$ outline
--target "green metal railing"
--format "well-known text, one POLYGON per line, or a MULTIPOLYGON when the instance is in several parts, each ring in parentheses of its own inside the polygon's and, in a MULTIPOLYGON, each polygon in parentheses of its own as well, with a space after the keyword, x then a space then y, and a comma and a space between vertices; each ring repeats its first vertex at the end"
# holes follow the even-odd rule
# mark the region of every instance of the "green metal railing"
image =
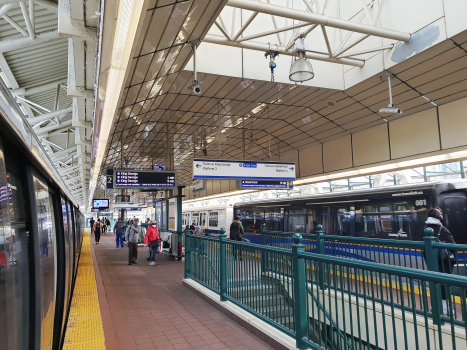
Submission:
MULTIPOLYGON (((325 235, 321 225, 317 225, 317 234, 302 234, 306 252, 322 254, 365 261, 425 270, 429 270, 426 262, 425 253, 426 249, 425 242, 421 241, 412 241, 377 239, 329 235, 325 235)), ((437 271, 456 275, 467 276, 467 245, 459 245, 440 243, 437 242, 432 246, 438 250, 448 249, 453 252, 454 258, 451 263, 439 263, 437 271)), ((293 233, 262 230, 262 239, 263 245, 271 246, 280 248, 291 249, 293 242, 293 233)))
MULTIPOLYGON (((222 301, 229 300, 286 333, 294 337, 298 348, 329 349, 465 349, 467 345, 465 336, 467 312, 467 278, 462 276, 452 276, 442 273, 306 252, 306 246, 301 235, 295 234, 292 245, 287 249, 227 240, 225 236, 211 238, 186 234, 186 252, 185 277, 193 279, 219 294, 222 301)), ((436 268, 438 245, 431 229, 426 229, 425 247, 429 270, 436 268)), ((322 251, 324 243, 315 249, 322 251)))

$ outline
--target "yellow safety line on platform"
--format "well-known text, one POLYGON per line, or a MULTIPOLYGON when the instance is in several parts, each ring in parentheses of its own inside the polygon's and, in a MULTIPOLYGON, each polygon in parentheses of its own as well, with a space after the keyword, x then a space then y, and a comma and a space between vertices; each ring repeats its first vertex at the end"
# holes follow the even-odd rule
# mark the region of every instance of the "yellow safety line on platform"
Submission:
POLYGON ((105 343, 96 282, 94 271, 93 262, 91 254, 90 240, 88 235, 84 233, 82 248, 70 311, 64 343, 63 349, 68 350, 72 350, 77 349, 82 350, 91 349, 96 350, 105 349, 105 343))

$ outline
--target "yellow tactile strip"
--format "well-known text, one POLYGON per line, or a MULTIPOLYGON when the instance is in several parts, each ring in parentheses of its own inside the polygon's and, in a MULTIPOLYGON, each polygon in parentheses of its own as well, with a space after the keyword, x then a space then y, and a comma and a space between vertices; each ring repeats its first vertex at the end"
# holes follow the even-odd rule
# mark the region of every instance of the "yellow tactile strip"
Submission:
POLYGON ((89 349, 98 350, 102 349, 105 350, 105 343, 97 289, 91 252, 90 241, 89 237, 86 233, 83 238, 83 243, 75 285, 65 338, 63 349, 69 350, 76 349, 82 350, 89 349))

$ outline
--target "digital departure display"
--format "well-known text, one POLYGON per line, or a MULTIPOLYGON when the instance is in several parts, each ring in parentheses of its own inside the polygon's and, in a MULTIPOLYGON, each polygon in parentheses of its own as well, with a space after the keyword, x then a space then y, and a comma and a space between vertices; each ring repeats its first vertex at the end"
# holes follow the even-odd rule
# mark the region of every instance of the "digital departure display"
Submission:
POLYGON ((115 178, 115 188, 175 188, 177 180, 176 172, 172 171, 127 171, 115 170, 114 174, 115 178))
POLYGON ((246 189, 244 188, 269 189, 288 189, 289 187, 288 181, 284 181, 264 180, 241 180, 241 188, 246 189))
POLYGON ((109 199, 93 199, 93 208, 98 209, 108 209, 109 207, 109 199))

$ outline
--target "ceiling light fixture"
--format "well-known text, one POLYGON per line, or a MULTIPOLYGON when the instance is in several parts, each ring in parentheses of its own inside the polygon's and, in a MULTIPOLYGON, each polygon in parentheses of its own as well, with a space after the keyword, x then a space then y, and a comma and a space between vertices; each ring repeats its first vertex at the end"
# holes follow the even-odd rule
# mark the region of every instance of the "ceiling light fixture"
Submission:
POLYGON ((312 66, 310 62, 306 59, 305 55, 307 50, 306 45, 304 42, 304 36, 298 38, 296 44, 295 42, 294 54, 292 58, 292 61, 289 74, 289 79, 294 82, 300 82, 307 81, 314 78, 314 74, 312 66))

